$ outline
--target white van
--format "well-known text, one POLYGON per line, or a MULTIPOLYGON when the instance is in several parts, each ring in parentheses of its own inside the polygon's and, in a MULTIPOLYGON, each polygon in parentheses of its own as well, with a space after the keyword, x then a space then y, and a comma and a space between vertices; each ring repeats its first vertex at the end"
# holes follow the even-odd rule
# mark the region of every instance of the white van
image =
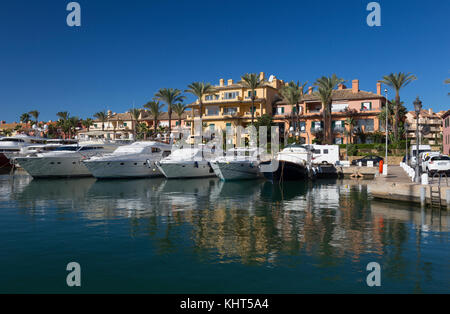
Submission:
MULTIPOLYGON (((415 167, 416 163, 416 147, 417 147, 416 145, 412 145, 411 147, 410 154, 410 165, 411 167, 415 167)), ((418 148, 418 152, 419 154, 424 153, 431 152, 431 146, 429 145, 419 145, 418 148)), ((419 164, 420 166, 420 163, 419 164)))
POLYGON ((339 162, 339 145, 318 145, 314 144, 312 145, 308 145, 311 149, 313 154, 312 155, 312 163, 315 164, 328 164, 337 165, 335 164, 339 162))

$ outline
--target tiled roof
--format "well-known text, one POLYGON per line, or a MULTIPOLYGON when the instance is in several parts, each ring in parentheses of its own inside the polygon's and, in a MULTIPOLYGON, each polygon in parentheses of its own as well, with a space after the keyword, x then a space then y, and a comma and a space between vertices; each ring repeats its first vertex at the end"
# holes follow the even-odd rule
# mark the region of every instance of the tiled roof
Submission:
MULTIPOLYGON (((352 89, 344 89, 340 90, 333 90, 332 95, 332 99, 336 101, 337 100, 356 100, 377 99, 384 99, 385 97, 372 92, 362 91, 361 90, 356 93, 353 93, 352 89)), ((311 94, 305 94, 303 100, 306 101, 320 101, 319 96, 315 93, 311 94)), ((284 99, 276 102, 276 104, 280 105, 287 104, 284 99)))

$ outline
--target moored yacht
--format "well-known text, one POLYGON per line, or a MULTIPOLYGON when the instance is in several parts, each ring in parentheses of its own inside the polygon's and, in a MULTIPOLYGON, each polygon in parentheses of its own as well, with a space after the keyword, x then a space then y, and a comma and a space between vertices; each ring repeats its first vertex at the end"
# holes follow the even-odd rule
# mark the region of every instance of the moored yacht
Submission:
POLYGON ((235 148, 228 150, 226 156, 219 157, 211 162, 211 166, 218 177, 223 180, 257 179, 263 177, 258 167, 260 162, 269 161, 263 149, 255 148, 235 148))
POLYGON ((19 154, 22 148, 35 144, 41 144, 45 143, 45 138, 34 137, 26 135, 15 135, 17 136, 6 137, 0 138, 0 168, 9 167, 11 166, 10 159, 15 156, 19 154))
POLYGON ((34 156, 26 157, 19 157, 15 160, 34 178, 45 178, 68 177, 72 177, 91 176, 91 174, 82 161, 83 160, 91 157, 97 155, 97 156, 113 152, 117 147, 117 145, 109 144, 73 144, 71 145, 63 145, 50 152, 39 153, 34 156))
POLYGON ((172 179, 175 178, 185 178, 208 177, 212 177, 216 176, 213 169, 212 169, 210 161, 214 159, 218 156, 222 155, 222 151, 201 145, 196 148, 181 148, 173 151, 171 155, 161 160, 157 165, 166 178, 172 179))
POLYGON ((312 170, 311 167, 311 159, 312 153, 309 147, 302 145, 292 144, 294 145, 289 145, 277 154, 275 160, 270 163, 262 163, 260 166, 260 170, 266 178, 273 181, 288 180, 300 180, 308 178, 312 170))
POLYGON ((136 178, 162 176, 161 172, 158 168, 155 163, 165 157, 169 156, 171 152, 171 145, 154 141, 148 142, 136 142, 132 144, 119 147, 113 153, 100 156, 96 156, 82 161, 94 177, 103 179, 122 178, 136 178))

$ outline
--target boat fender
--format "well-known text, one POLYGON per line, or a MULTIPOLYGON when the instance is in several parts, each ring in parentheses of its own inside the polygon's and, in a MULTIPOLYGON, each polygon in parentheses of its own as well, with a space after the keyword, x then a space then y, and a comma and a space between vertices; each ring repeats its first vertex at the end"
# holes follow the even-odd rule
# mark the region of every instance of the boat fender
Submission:
POLYGON ((151 166, 151 164, 150 160, 147 159, 146 162, 148 168, 152 167, 151 166))
POLYGON ((197 168, 199 167, 198 163, 196 160, 194 163, 194 167, 197 168))

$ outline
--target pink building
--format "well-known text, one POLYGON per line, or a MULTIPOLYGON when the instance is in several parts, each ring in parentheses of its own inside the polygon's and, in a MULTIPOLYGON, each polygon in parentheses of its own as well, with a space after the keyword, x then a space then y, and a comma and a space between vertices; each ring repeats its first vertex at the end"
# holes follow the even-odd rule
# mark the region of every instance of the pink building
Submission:
POLYGON ((450 155, 450 110, 449 110, 442 115, 443 123, 443 153, 446 154, 450 155))

